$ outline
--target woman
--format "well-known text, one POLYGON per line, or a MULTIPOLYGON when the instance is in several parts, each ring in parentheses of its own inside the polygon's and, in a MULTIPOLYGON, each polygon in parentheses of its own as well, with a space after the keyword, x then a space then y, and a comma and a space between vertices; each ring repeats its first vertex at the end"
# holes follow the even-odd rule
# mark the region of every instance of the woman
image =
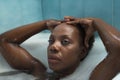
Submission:
MULTIPOLYGON (((20 48, 20 44, 30 37, 37 33, 46 29, 50 29, 52 33, 51 34, 49 41, 48 52, 48 60, 49 66, 55 73, 59 74, 59 77, 65 77, 65 76, 70 74, 73 72, 80 62, 86 55, 88 51, 92 45, 92 39, 90 42, 90 46, 88 50, 88 47, 84 46, 84 39, 85 33, 82 28, 76 25, 69 25, 64 22, 66 21, 60 21, 50 20, 46 20, 44 21, 43 21, 20 27, 17 28, 4 33, 0 35, 0 50, 2 54, 7 61, 13 68, 18 69, 24 71, 28 71, 35 76, 42 78, 42 80, 45 78, 46 69, 42 63, 32 56, 24 49, 21 46, 20 48)), ((55 76, 57 76, 56 74, 55 76)))
POLYGON ((118 31, 113 28, 102 21, 98 19, 77 19, 70 17, 65 17, 64 23, 63 21, 47 20, 35 23, 28 25, 23 26, 1 34, 0 39, 0 51, 7 61, 13 68, 25 71, 28 71, 34 75, 41 78, 42 80, 46 79, 45 73, 46 71, 46 69, 42 63, 35 58, 30 55, 26 50, 19 46, 20 44, 33 35, 41 31, 46 29, 50 29, 52 33, 51 33, 49 41, 48 52, 48 59, 49 67, 56 73, 60 75, 56 78, 56 79, 67 76, 67 75, 72 74, 79 64, 81 60, 83 60, 91 48, 92 47, 93 37, 93 33, 95 30, 98 31, 99 34, 104 43, 106 48, 109 52, 108 56, 104 61, 99 64, 93 72, 90 78, 92 80, 109 80, 113 78, 119 71, 119 64, 116 64, 116 68, 114 69, 112 69, 114 65, 115 64, 110 64, 119 61, 117 57, 113 62, 111 62, 111 59, 113 59, 118 56, 119 54, 120 43, 119 38, 120 35, 118 31), (115 48, 111 48, 111 46, 112 44, 112 47, 116 47, 115 48), (111 72, 110 74, 108 73, 108 69, 110 73, 111 72), (107 75, 107 77, 105 76, 103 75, 107 75), (118 42, 117 43, 117 44, 114 43, 118 42), (101 69, 105 68, 104 69, 104 70, 101 69), (114 52, 115 54, 112 53, 114 52))

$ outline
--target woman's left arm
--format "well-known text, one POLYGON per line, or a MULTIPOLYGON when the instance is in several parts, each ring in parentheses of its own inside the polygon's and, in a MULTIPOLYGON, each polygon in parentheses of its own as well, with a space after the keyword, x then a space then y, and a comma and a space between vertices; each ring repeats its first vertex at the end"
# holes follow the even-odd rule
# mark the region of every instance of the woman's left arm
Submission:
POLYGON ((120 32, 110 25, 106 23, 100 19, 94 19, 93 17, 92 21, 93 19, 93 24, 94 28, 98 33, 101 38, 101 39, 103 42, 105 47, 108 54, 106 58, 95 68, 91 75, 90 80, 110 80, 116 75, 120 72, 120 32))
POLYGON ((86 47, 90 46, 88 44, 88 42, 90 38, 93 34, 96 30, 97 31, 100 37, 103 42, 105 47, 108 54, 106 58, 99 64, 97 66, 93 71, 90 77, 90 80, 112 80, 112 78, 116 76, 120 71, 120 32, 116 29, 110 25, 106 23, 100 19, 94 18, 75 18, 68 16, 66 16, 65 19, 66 20, 68 24, 81 24, 85 29, 86 34, 84 43, 86 47))

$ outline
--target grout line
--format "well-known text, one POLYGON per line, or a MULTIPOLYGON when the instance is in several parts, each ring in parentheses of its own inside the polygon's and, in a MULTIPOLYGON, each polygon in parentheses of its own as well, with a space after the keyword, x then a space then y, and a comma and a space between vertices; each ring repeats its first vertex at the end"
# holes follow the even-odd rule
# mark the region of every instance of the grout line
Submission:
POLYGON ((112 24, 114 27, 114 0, 112 0, 112 24))
POLYGON ((43 4, 43 0, 40 0, 41 4, 41 10, 42 20, 44 20, 45 16, 44 18, 44 13, 43 4))
POLYGON ((59 4, 58 2, 59 6, 59 17, 61 20, 62 16, 62 12, 61 7, 62 9, 61 5, 62 6, 61 2, 63 1, 59 0, 59 4))

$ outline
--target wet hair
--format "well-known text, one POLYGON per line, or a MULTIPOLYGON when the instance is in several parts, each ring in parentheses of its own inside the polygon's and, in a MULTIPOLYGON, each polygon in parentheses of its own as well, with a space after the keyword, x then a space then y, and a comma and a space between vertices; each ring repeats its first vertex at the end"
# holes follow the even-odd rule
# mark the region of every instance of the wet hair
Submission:
MULTIPOLYGON (((75 27, 79 30, 80 34, 81 38, 82 36, 82 40, 83 46, 85 46, 84 42, 85 44, 84 40, 85 42, 85 37, 86 35, 84 27, 83 27, 79 24, 73 24, 73 26, 77 26, 75 27)), ((92 48, 93 47, 94 39, 94 33, 90 38, 88 42, 89 48, 88 46, 86 54, 81 60, 81 61, 86 57, 92 48)))

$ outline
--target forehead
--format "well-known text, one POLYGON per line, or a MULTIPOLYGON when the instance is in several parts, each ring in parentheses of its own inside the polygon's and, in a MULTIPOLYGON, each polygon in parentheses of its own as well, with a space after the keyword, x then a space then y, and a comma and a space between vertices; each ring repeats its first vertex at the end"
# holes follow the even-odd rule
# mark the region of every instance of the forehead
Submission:
POLYGON ((52 35, 56 35, 60 36, 61 35, 65 35, 77 37, 80 36, 79 33, 78 29, 74 26, 66 24, 67 23, 63 23, 55 27, 53 31, 52 30, 52 35))

